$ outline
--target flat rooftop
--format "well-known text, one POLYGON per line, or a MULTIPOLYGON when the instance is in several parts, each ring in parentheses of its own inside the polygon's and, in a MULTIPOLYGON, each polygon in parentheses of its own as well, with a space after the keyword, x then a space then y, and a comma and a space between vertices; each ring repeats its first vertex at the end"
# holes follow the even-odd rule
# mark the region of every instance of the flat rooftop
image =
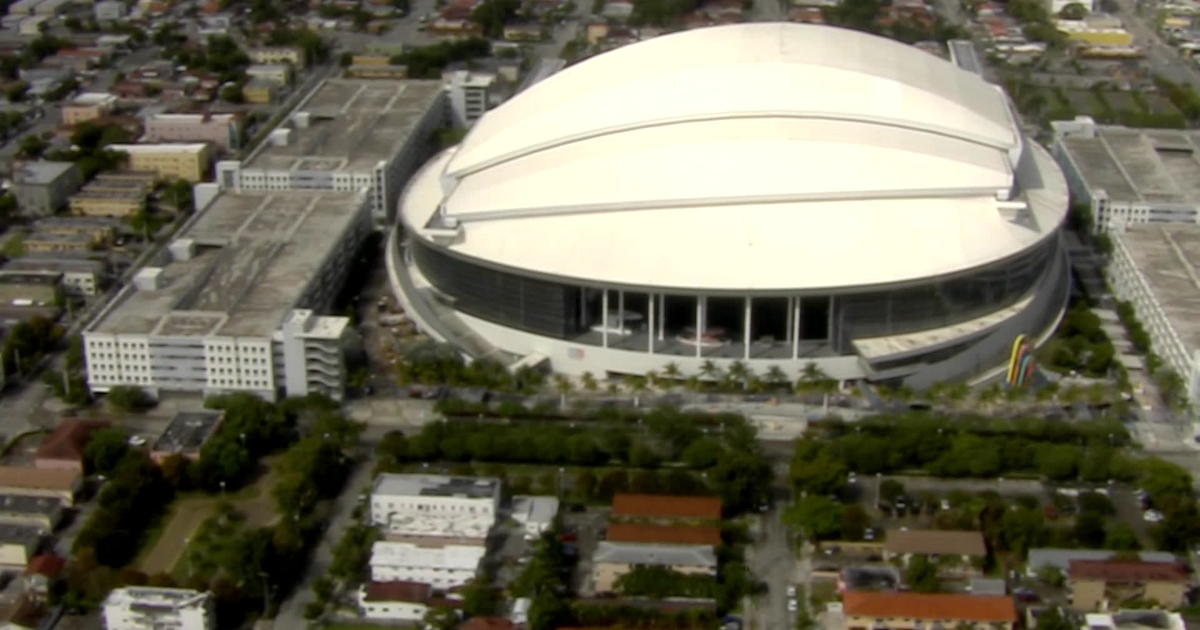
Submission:
POLYGON ((61 509, 62 505, 61 500, 54 498, 20 495, 0 494, 0 514, 32 514, 53 515, 61 509))
POLYGON ((183 411, 176 413, 164 431, 153 445, 153 451, 175 454, 196 453, 215 431, 223 416, 222 412, 206 410, 199 411, 183 411))
POLYGON ((1181 130, 1142 129, 1097 125, 1095 138, 1067 137, 1059 140, 1068 150, 1090 188, 1105 190, 1111 200, 1185 204, 1200 203, 1200 137, 1196 132, 1181 130))
POLYGON ((306 128, 300 128, 292 121, 290 137, 286 146, 278 146, 264 141, 243 166, 252 169, 325 171, 366 170, 396 154, 425 114, 438 103, 442 89, 441 81, 432 80, 378 80, 328 79, 315 88, 293 112, 298 113, 307 112, 311 120, 306 128))
POLYGON ((1123 233, 1114 233, 1114 238, 1124 245, 1169 320, 1186 346, 1192 350, 1200 349, 1200 226, 1167 224, 1129 225, 1123 233))
POLYGON ((291 309, 305 307, 298 303, 301 294, 329 254, 340 244, 338 237, 352 224, 363 201, 359 193, 339 192, 289 191, 268 193, 220 194, 177 239, 191 239, 195 245, 193 257, 185 261, 172 260, 162 267, 157 290, 127 290, 122 300, 88 330, 101 333, 188 336, 271 336, 291 309))
POLYGON ((372 494, 388 496, 421 496, 454 497, 477 499, 489 499, 498 495, 499 485, 498 480, 490 478, 456 477, 441 475, 403 474, 382 474, 376 479, 372 494))

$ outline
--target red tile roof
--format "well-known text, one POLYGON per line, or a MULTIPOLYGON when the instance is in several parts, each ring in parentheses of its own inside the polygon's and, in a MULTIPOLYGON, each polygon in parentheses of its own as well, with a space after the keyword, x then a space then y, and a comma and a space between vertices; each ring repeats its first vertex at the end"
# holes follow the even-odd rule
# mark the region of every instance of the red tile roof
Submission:
POLYGON ((1017 618, 1016 610, 1013 599, 1008 596, 986 596, 972 595, 850 591, 843 594, 843 606, 845 615, 875 618, 894 618, 986 622, 1015 622, 1017 618))
POLYGON ((687 518, 720 519, 722 505, 719 498, 707 496, 656 495, 641 494, 617 494, 613 499, 612 514, 618 516, 628 516, 670 518, 687 518))
POLYGON ((431 598, 433 590, 431 585, 424 583, 404 581, 397 581, 393 582, 369 582, 365 587, 364 600, 372 602, 389 601, 394 601, 418 603, 425 603, 431 598))
POLYGON ((671 526, 625 523, 613 523, 608 526, 606 539, 610 541, 644 543, 688 544, 697 545, 718 545, 722 542, 720 528, 713 526, 671 526))
POLYGON ((63 421, 41 444, 36 453, 36 459, 66 460, 78 462, 82 461, 85 447, 92 433, 100 429, 109 427, 110 423, 103 421, 77 420, 69 419, 63 421))
POLYGON ((1118 561, 1102 560, 1072 560, 1070 564, 1069 574, 1072 579, 1101 580, 1115 582, 1188 581, 1188 574, 1184 567, 1176 563, 1167 562, 1118 561))
POLYGON ((37 574, 45 576, 53 579, 60 575, 66 564, 66 560, 59 556, 52 554, 41 554, 34 557, 28 564, 25 571, 27 575, 37 574))

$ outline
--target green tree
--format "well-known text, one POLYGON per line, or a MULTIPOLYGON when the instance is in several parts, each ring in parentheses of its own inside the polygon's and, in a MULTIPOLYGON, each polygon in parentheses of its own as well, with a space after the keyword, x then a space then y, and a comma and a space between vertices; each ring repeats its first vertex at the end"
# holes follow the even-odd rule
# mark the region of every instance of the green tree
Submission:
POLYGON ((119 411, 126 412, 133 412, 140 411, 153 407, 156 401, 138 386, 116 386, 109 389, 107 399, 110 405, 119 411))
POLYGON ((128 435, 121 429, 113 427, 93 432, 84 450, 85 469, 93 473, 105 475, 110 475, 124 458, 130 448, 128 442, 128 435))
POLYGON ((701 469, 708 468, 716 464, 724 449, 720 441, 714 438, 705 437, 692 442, 683 452, 683 461, 689 466, 695 469, 701 469))
POLYGON ((905 581, 913 591, 929 593, 941 590, 941 585, 938 575, 938 566, 923 554, 916 554, 910 558, 905 571, 905 581))
POLYGON ((1106 534, 1104 522, 1104 517, 1093 512, 1085 512, 1076 516, 1073 532, 1080 545, 1087 548, 1099 548, 1106 542, 1106 534))
POLYGON ((1104 542, 1104 547, 1118 551, 1135 551, 1140 549, 1141 545, 1137 535, 1129 524, 1122 522, 1117 522, 1108 530, 1104 542))
POLYGON ((836 535, 840 532, 841 528, 842 505, 835 501, 826 497, 809 495, 801 498, 785 510, 782 516, 784 523, 791 527, 801 531, 803 535, 813 540, 827 539, 836 535))

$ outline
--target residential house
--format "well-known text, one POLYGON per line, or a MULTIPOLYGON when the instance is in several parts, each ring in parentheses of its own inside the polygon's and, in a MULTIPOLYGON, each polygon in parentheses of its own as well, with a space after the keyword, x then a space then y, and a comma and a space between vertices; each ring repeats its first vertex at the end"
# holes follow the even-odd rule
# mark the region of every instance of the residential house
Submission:
POLYGON ((981 564, 988 554, 982 533, 977 531, 924 530, 906 529, 892 529, 887 531, 883 548, 885 561, 898 557, 905 566, 914 555, 926 555, 938 559, 952 559, 963 565, 981 564))
POLYGON ((592 557, 593 569, 592 574, 594 587, 597 592, 610 592, 614 590, 618 579, 638 567, 656 566, 667 568, 680 573, 716 576, 718 559, 711 545, 650 544, 600 541, 592 557))
POLYGON ((1079 610, 1097 610, 1117 608, 1123 604, 1134 601, 1140 602, 1153 601, 1165 608, 1175 609, 1186 603, 1186 594, 1191 581, 1186 568, 1179 563, 1164 563, 1118 560, 1075 560, 1070 563, 1068 578, 1072 607, 1079 610))
POLYGON ((111 426, 110 422, 90 420, 66 419, 48 436, 44 440, 35 453, 35 468, 46 469, 66 470, 81 475, 84 471, 84 450, 91 437, 96 431, 111 426))
POLYGON ((617 518, 626 517, 652 519, 675 519, 720 520, 722 504, 720 498, 708 496, 657 495, 643 494, 616 494, 612 504, 612 517, 617 518))
POLYGON ((901 592, 850 591, 843 594, 843 630, 917 630, 925 628, 953 628, 957 630, 1012 630, 1017 620, 1016 606, 1011 596, 987 596, 901 592))
POLYGON ((80 123, 97 119, 111 114, 117 103, 117 96, 106 92, 86 92, 78 95, 68 103, 61 107, 63 126, 73 126, 80 123))
POLYGON ((61 499, 66 506, 73 505, 75 496, 82 486, 83 476, 76 470, 13 466, 0 466, 0 494, 47 497, 61 499))

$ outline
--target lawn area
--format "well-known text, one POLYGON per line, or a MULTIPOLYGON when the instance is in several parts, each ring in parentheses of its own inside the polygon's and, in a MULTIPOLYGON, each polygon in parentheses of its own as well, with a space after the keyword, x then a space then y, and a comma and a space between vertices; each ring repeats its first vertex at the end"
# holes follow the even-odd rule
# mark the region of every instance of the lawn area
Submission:
POLYGON ((15 231, 4 243, 0 251, 6 256, 10 258, 21 257, 24 253, 24 247, 23 242, 26 235, 20 231, 15 231))
MULTIPOLYGON (((149 575, 170 572, 177 562, 188 540, 196 530, 213 512, 221 497, 212 495, 191 495, 176 500, 165 518, 165 524, 144 553, 136 562, 138 569, 149 575)), ((268 469, 252 484, 238 493, 232 493, 225 497, 239 512, 245 515, 250 526, 266 526, 277 518, 269 489, 274 485, 277 476, 272 460, 267 460, 268 469)))

